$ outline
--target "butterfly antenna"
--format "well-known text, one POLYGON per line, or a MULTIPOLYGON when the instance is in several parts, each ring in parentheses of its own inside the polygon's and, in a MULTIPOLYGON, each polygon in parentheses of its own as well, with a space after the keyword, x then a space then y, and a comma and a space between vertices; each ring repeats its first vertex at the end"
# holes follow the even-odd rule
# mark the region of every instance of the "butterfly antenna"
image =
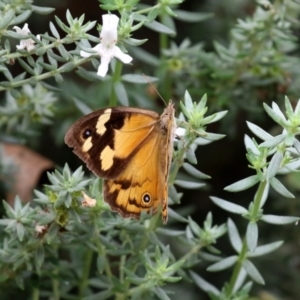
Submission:
POLYGON ((143 73, 142 74, 146 79, 151 86, 157 94, 159 97, 165 104, 167 107, 167 104, 165 100, 158 91, 154 85, 150 80, 148 76, 143 73))

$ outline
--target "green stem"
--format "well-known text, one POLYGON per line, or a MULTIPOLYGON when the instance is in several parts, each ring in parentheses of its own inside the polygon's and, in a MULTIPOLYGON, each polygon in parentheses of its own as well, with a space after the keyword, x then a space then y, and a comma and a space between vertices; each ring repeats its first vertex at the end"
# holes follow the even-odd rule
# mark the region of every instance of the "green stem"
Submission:
POLYGON ((247 252, 247 245, 245 240, 244 239, 241 251, 239 254, 239 257, 237 262, 235 266, 229 283, 226 290, 226 294, 228 298, 232 295, 235 286, 239 275, 242 269, 243 265, 243 261, 245 260, 247 252))
POLYGON ((90 273, 90 269, 93 256, 93 251, 90 249, 88 249, 85 256, 83 270, 82 276, 81 280, 79 284, 79 294, 81 299, 84 296, 84 292, 86 288, 88 285, 88 281, 90 273))
MULTIPOLYGON (((246 259, 247 255, 248 248, 247 245, 245 238, 244 237, 242 248, 239 254, 239 258, 238 261, 235 266, 227 289, 226 290, 226 294, 229 298, 232 295, 235 285, 242 268, 244 260, 246 259)), ((267 184, 267 181, 262 181, 259 186, 253 202, 254 205, 253 208, 250 222, 252 221, 256 221, 258 218, 259 211, 264 192, 267 184)))
POLYGON ((32 299, 33 300, 39 300, 39 289, 37 288, 33 288, 32 299))
POLYGON ((137 15, 141 14, 145 14, 149 12, 155 10, 153 9, 158 9, 160 6, 160 4, 156 4, 156 5, 143 9, 139 10, 135 12, 137 15))
MULTIPOLYGON (((47 72, 43 74, 37 75, 23 80, 17 81, 9 82, 8 81, 6 86, 0 86, 0 91, 2 91, 6 90, 10 88, 14 88, 28 84, 33 83, 31 82, 41 81, 48 78, 53 77, 58 74, 65 72, 65 65, 69 64, 69 62, 66 63, 56 70, 47 72)), ((82 58, 73 62, 73 69, 82 64, 90 60, 90 58, 82 58)), ((68 69, 69 72, 72 69, 68 69)))
POLYGON ((100 232, 99 234, 98 232, 98 236, 96 236, 95 238, 95 242, 97 246, 98 250, 98 255, 100 255, 105 256, 105 260, 104 258, 105 263, 104 267, 106 274, 107 279, 111 282, 113 277, 112 272, 110 268, 110 260, 108 259, 106 255, 105 250, 99 239, 100 232))
POLYGON ((52 282, 53 298, 54 300, 58 300, 60 299, 59 288, 59 281, 56 279, 58 274, 58 269, 57 269, 55 270, 54 270, 53 274, 54 276, 52 278, 52 282))
MULTIPOLYGON (((169 176, 169 184, 174 184, 177 174, 184 161, 184 157, 185 153, 195 139, 196 138, 189 138, 186 144, 187 145, 183 145, 182 148, 177 151, 172 164, 169 176)), ((189 135, 189 133, 186 134, 189 135)))
POLYGON ((254 204, 252 212, 252 216, 251 216, 253 221, 256 221, 258 216, 262 199, 267 183, 267 181, 261 181, 254 199, 254 204))
MULTIPOLYGON (((163 83, 162 94, 164 99, 169 100, 171 99, 171 94, 172 96, 171 89, 172 83, 171 78, 167 64, 167 60, 163 55, 163 50, 168 48, 169 40, 167 34, 163 33, 160 33, 159 35, 160 51, 160 56, 162 63, 161 65, 163 66, 163 75, 164 73, 163 79, 163 83)), ((162 23, 163 17, 163 15, 160 15, 160 20, 162 23)))
POLYGON ((116 62, 116 63, 114 72, 112 78, 111 96, 109 102, 109 106, 116 106, 117 104, 117 96, 115 92, 115 87, 116 83, 120 82, 122 69, 123 64, 119 61, 116 62))
POLYGON ((198 253, 203 247, 203 245, 197 245, 193 247, 192 247, 189 252, 185 254, 181 259, 180 257, 180 260, 184 260, 185 261, 189 259, 192 255, 198 253))

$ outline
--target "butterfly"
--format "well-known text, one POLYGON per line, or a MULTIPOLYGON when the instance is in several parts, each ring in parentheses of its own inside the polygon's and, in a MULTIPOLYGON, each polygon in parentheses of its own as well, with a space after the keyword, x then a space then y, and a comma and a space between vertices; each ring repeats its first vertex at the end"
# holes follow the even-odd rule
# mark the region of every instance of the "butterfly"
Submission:
POLYGON ((150 110, 128 107, 117 107, 107 108, 95 111, 79 119, 70 127, 65 136, 65 143, 72 148, 74 153, 85 162, 88 168, 97 176, 104 178, 103 187, 104 200, 109 204, 112 211, 116 211, 123 217, 139 218, 142 211, 155 214, 161 206, 162 221, 166 224, 168 216, 168 179, 173 150, 173 143, 176 126, 174 117, 175 111, 174 106, 171 101, 161 115, 150 110))

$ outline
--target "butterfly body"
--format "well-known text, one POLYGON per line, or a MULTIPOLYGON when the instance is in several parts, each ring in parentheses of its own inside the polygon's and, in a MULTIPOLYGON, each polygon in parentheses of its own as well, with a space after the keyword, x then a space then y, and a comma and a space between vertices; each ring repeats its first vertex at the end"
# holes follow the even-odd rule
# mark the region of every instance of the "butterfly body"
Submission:
POLYGON ((84 161, 89 169, 96 175, 104 178, 103 192, 105 201, 109 204, 112 210, 118 212, 124 217, 139 218, 142 211, 156 213, 160 205, 161 207, 163 222, 167 222, 168 176, 172 155, 175 127, 174 115, 175 111, 171 102, 161 115, 149 110, 127 107, 116 107, 99 110, 91 113, 76 121, 68 131, 65 137, 66 144, 74 149, 73 151, 84 161))

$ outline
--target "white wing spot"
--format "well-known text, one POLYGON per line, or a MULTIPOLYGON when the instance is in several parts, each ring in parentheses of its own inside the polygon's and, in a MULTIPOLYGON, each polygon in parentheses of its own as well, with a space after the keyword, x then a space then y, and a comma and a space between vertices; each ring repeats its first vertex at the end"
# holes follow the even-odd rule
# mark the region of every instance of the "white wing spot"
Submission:
POLYGON ((106 109, 99 117, 96 126, 96 131, 99 135, 103 135, 104 134, 106 130, 105 125, 110 118, 111 114, 111 109, 106 109))

